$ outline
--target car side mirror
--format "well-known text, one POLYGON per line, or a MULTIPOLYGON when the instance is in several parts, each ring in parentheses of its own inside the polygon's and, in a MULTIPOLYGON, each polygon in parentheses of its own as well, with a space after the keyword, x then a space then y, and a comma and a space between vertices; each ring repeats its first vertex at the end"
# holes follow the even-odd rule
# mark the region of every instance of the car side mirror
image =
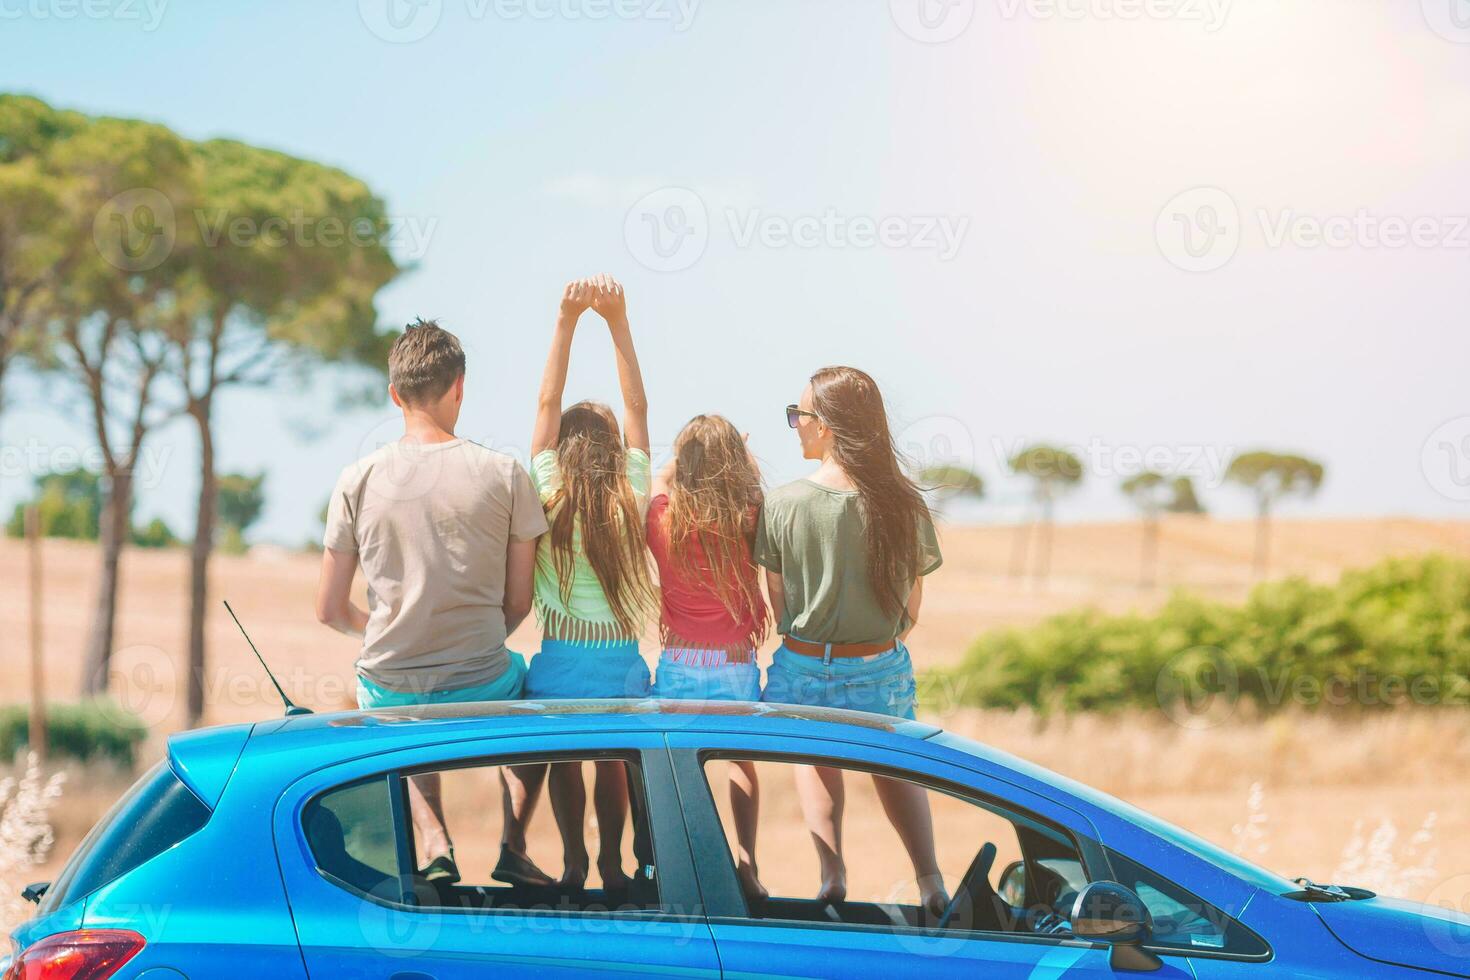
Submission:
POLYGON ((34 904, 39 904, 52 883, 48 881, 30 883, 24 887, 21 892, 22 898, 34 904))
POLYGON ((1150 912, 1136 893, 1117 882, 1100 881, 1089 884, 1077 895, 1070 918, 1072 932, 1076 937, 1106 944, 1111 947, 1110 963, 1113 969, 1140 972, 1154 972, 1164 965, 1158 956, 1142 948, 1152 937, 1153 926, 1150 912))

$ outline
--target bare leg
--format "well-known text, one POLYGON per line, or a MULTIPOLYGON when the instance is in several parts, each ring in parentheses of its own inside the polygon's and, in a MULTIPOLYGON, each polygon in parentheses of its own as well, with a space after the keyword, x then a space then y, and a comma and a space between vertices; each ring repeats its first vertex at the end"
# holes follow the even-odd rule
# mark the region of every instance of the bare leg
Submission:
POLYGON ((599 831, 599 847, 598 866, 604 889, 625 889, 630 882, 622 869, 622 838, 629 805, 627 776, 624 763, 619 761, 596 761, 595 766, 594 805, 599 831))
POLYGON ((584 886, 588 874, 589 858, 585 845, 584 828, 586 805, 586 792, 581 762, 551 763, 549 779, 549 795, 563 843, 563 873, 559 883, 564 888, 579 889, 584 886))
POLYGON ((935 917, 943 914, 949 900, 937 863, 931 813, 926 789, 905 781, 874 775, 874 785, 888 819, 897 832, 912 862, 920 894, 920 907, 935 917))
POLYGON ((797 766, 795 775, 800 802, 807 826, 817 850, 821 868, 821 887, 816 897, 820 902, 836 903, 846 899, 846 870, 842 855, 841 831, 845 792, 841 770, 828 767, 797 766))
POLYGON ((730 800, 737 841, 737 875, 742 889, 747 897, 760 900, 768 897, 768 892, 760 882, 755 854, 757 837, 760 796, 755 764, 747 759, 732 762, 730 774, 730 800))
POLYGON ((417 856, 423 866, 442 856, 448 856, 451 846, 442 806, 441 793, 441 778, 439 772, 411 776, 408 782, 411 820, 414 828, 417 856))
POLYGON ((521 856, 527 851, 526 830, 537 806, 548 767, 542 763, 499 768, 504 816, 502 839, 502 844, 521 856))

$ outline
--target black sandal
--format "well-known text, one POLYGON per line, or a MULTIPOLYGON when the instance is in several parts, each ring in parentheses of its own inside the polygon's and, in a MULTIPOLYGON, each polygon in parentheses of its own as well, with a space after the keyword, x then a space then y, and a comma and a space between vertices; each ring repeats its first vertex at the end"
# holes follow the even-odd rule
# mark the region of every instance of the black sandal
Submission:
POLYGON ((419 872, 426 881, 434 885, 447 885, 457 883, 462 879, 453 855, 452 846, 449 853, 435 858, 419 872))
POLYGON ((512 851, 508 845, 502 845, 499 859, 490 877, 497 881, 515 886, 538 888, 546 888, 554 886, 555 882, 532 862, 527 856, 512 851))

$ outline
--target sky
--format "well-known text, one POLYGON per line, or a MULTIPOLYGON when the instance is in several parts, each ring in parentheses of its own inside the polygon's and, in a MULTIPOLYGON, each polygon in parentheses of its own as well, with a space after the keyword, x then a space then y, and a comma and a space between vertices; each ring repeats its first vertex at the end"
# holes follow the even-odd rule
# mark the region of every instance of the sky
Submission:
MULTIPOLYGON (((1133 513, 1118 484, 1145 466, 1194 476, 1206 507, 1226 517, 1250 513, 1250 497, 1221 481, 1231 455, 1255 447, 1303 453, 1323 461, 1327 480, 1314 500, 1283 504, 1284 515, 1465 517, 1470 499, 1470 330, 1470 14, 1455 0, 706 0, 0 0, 0 91, 30 93, 64 108, 158 121, 191 138, 227 136, 342 167, 386 200, 407 272, 379 296, 385 325, 434 316, 463 339, 470 365, 460 434, 524 456, 558 296, 567 279, 605 271, 623 280, 649 391, 656 453, 693 414, 719 411, 746 431, 772 485, 807 472, 782 413, 817 367, 842 362, 870 370, 883 386, 900 444, 917 462, 971 465, 987 480, 987 500, 953 510, 955 521, 1012 521, 1026 513, 1025 487, 1004 473, 1007 455, 1031 440, 1069 446, 1089 472, 1057 512, 1062 520, 1113 520, 1133 513)), ((330 371, 263 391, 230 391, 217 412, 219 469, 268 473, 268 507, 252 538, 295 545, 320 534, 318 514, 340 468, 399 434, 390 404, 342 410, 330 371)), ((37 472, 74 465, 91 447, 82 407, 57 380, 19 379, 1 418, 0 505, 7 513, 37 472)), ((147 449, 137 513, 190 530, 197 444, 186 424, 159 431, 147 449)), ((567 396, 617 398, 607 332, 590 316, 578 332, 567 396)))

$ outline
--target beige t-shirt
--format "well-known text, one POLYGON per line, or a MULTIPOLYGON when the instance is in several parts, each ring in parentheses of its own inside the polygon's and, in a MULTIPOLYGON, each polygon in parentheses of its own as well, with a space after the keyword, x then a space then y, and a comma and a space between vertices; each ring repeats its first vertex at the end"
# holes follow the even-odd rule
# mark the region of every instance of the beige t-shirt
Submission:
POLYGON ((394 442, 345 468, 329 500, 324 545, 335 551, 357 554, 367 586, 369 619, 357 668, 362 677, 388 690, 416 694, 481 685, 500 677, 508 665, 503 607, 508 542, 532 540, 547 530, 544 512, 526 471, 514 458, 462 439, 436 444, 394 442))

